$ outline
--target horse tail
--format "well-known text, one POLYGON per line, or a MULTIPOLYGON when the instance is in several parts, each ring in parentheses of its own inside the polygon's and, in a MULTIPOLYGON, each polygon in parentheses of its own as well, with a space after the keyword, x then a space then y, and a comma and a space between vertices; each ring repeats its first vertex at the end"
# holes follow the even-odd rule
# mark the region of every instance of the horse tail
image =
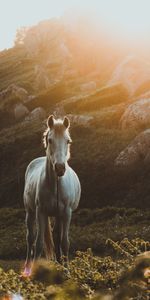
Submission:
POLYGON ((51 259, 53 260, 55 255, 53 254, 55 254, 54 251, 54 245, 52 232, 52 228, 51 223, 49 219, 50 218, 48 218, 45 230, 44 238, 45 246, 44 248, 47 259, 51 259))

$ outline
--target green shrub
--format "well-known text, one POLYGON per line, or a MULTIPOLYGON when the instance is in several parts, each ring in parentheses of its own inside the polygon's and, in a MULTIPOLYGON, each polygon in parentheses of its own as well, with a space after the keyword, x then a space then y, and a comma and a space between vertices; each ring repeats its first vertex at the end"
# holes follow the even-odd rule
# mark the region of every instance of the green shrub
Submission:
POLYGON ((1 285, 0 296, 3 296, 9 293, 22 295, 26 299, 37 299, 70 300, 91 299, 96 300, 100 299, 103 300, 107 298, 113 300, 128 299, 132 298, 138 300, 140 294, 140 299, 144 300, 148 299, 149 292, 148 285, 148 274, 150 267, 150 258, 148 254, 147 255, 143 254, 135 260, 134 256, 130 254, 131 250, 128 246, 128 251, 123 250, 121 245, 130 245, 133 250, 133 245, 128 240, 120 242, 120 246, 112 241, 111 243, 116 251, 120 250, 125 256, 125 258, 114 260, 111 256, 101 257, 94 256, 90 248, 85 252, 77 251, 76 256, 70 263, 67 271, 63 266, 45 261, 41 261, 36 262, 33 268, 33 272, 30 278, 22 277, 12 269, 6 272, 0 269, 0 283, 1 285))

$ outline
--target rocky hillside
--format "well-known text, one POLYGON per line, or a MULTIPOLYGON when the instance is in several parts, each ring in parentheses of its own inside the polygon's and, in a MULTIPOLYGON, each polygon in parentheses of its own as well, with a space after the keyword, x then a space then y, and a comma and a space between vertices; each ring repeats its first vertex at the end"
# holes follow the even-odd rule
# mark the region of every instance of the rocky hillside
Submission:
POLYGON ((22 206, 22 196, 25 170, 29 162, 34 158, 44 154, 42 142, 42 134, 46 125, 46 118, 51 112, 57 117, 69 116, 71 121, 71 134, 74 142, 72 146, 72 157, 70 163, 78 173, 82 184, 82 192, 81 207, 101 207, 108 205, 138 207, 147 207, 149 202, 150 188, 149 182, 150 178, 150 171, 148 162, 149 154, 150 96, 150 82, 149 78, 150 70, 149 62, 133 56, 128 56, 127 53, 119 52, 116 56, 115 48, 105 51, 100 42, 91 32, 88 36, 78 25, 70 29, 63 20, 54 20, 43 21, 32 28, 24 28, 17 33, 15 46, 11 49, 0 52, 0 163, 0 202, 1 206, 22 206), (131 152, 127 149, 133 148, 131 152))

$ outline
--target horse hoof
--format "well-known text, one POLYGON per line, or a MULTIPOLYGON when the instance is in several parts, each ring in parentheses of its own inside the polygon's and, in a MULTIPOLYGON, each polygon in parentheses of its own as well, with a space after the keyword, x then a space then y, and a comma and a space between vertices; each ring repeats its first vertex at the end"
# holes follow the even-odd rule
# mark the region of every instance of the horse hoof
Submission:
POLYGON ((31 276, 32 269, 30 268, 32 267, 27 267, 27 265, 24 269, 24 270, 21 275, 23 276, 21 277, 26 277, 24 278, 29 277, 31 276))

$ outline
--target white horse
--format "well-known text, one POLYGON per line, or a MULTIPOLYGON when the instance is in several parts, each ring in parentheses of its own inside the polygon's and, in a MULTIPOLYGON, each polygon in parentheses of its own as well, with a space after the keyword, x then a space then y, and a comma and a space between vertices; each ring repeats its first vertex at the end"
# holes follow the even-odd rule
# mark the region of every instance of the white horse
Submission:
POLYGON ((52 254, 53 241, 51 232, 49 227, 48 216, 55 216, 54 242, 56 258, 59 263, 63 254, 68 260, 69 242, 68 234, 72 213, 78 206, 81 192, 80 183, 78 177, 71 167, 67 164, 70 157, 70 148, 71 140, 68 129, 70 124, 68 119, 66 116, 63 121, 61 120, 55 120, 51 114, 46 122, 48 127, 44 134, 44 143, 46 150, 46 156, 35 159, 28 165, 25 176, 24 203, 26 211, 27 241, 27 254, 25 266, 25 270, 27 271, 31 263, 32 254, 32 250, 34 242, 34 221, 36 221, 36 235, 34 256, 34 260, 40 257, 42 253, 44 245, 46 245, 48 253, 52 254))

